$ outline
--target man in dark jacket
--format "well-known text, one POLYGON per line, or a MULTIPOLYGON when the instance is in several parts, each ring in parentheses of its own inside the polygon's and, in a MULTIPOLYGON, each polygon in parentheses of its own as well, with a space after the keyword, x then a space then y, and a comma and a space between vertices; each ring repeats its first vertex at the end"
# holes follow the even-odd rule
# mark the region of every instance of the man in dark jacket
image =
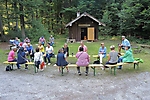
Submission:
MULTIPOLYGON (((23 47, 20 47, 20 48, 17 55, 17 64, 25 64, 25 69, 28 69, 28 65, 24 63, 27 63, 28 61, 25 55, 26 55, 23 47)), ((18 69, 20 69, 20 66, 18 66, 18 69)))

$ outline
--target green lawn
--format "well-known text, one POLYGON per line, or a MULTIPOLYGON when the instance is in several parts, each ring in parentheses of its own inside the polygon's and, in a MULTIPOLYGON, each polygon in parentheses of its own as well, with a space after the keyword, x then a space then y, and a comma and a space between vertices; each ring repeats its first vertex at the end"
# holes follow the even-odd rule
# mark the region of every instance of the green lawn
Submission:
MULTIPOLYGON (((109 40, 105 40, 94 42, 84 42, 85 44, 88 48, 88 54, 91 55, 90 59, 90 63, 93 63, 94 60, 96 60, 96 58, 93 58, 92 55, 94 55, 98 54, 98 50, 100 46, 100 43, 103 42, 104 42, 106 47, 107 47, 107 53, 109 53, 110 49, 109 50, 110 45, 115 45, 116 47, 117 52, 118 50, 118 43, 120 43, 120 40, 113 40, 107 39, 109 40)), ((150 50, 145 48, 143 49, 139 48, 143 51, 140 52, 142 53, 134 54, 134 57, 136 57, 140 58, 144 60, 144 63, 140 63, 140 71, 150 71, 150 60, 149 62, 150 58, 150 52, 149 52, 150 50)), ((64 38, 60 38, 62 39, 57 39, 55 40, 56 44, 54 48, 54 51, 56 55, 58 51, 58 50, 63 47, 63 46, 66 41, 66 39, 64 38)), ((79 47, 80 43, 68 43, 70 54, 72 53, 75 54, 77 53, 78 45, 79 47)), ((7 57, 6 53, 10 51, 8 50, 2 50, 2 48, 0 48, 0 57, 1 57, 0 61, 1 63, 7 59, 7 57)), ((74 63, 76 62, 76 58, 68 58, 68 62, 70 63, 74 63)), ((134 43, 131 43, 134 48, 135 46, 138 47, 138 45, 134 43)), ((56 59, 52 58, 52 63, 55 63, 56 61, 56 59)), ((107 60, 107 56, 106 58, 104 58, 103 62, 104 64, 107 60)), ((36 48, 36 44, 35 46, 36 42, 34 45, 34 48, 36 48)), ((122 52, 124 52, 123 50, 122 52)), ((127 68, 126 70, 128 70, 127 68)), ((132 71, 131 69, 130 71, 132 71)))

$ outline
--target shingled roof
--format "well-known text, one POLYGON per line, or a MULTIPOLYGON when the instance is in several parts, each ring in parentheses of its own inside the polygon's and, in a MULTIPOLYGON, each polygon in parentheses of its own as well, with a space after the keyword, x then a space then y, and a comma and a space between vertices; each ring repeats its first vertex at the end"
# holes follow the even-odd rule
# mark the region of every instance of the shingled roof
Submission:
POLYGON ((67 24, 66 23, 66 27, 71 26, 72 26, 72 24, 84 16, 86 16, 92 19, 100 25, 101 25, 105 26, 106 25, 100 22, 100 21, 89 14, 85 12, 78 17, 73 20, 67 24))

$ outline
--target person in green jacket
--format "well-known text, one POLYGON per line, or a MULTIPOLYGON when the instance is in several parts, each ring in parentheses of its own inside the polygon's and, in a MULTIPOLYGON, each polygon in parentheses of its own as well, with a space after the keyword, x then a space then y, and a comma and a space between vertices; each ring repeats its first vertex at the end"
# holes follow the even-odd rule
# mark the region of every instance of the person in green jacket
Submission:
MULTIPOLYGON (((118 60, 118 63, 123 62, 134 62, 134 60, 132 50, 130 47, 131 46, 126 46, 125 48, 126 52, 125 52, 124 56, 120 56, 118 60)), ((122 67, 122 65, 117 68, 117 69, 121 69, 122 67)))

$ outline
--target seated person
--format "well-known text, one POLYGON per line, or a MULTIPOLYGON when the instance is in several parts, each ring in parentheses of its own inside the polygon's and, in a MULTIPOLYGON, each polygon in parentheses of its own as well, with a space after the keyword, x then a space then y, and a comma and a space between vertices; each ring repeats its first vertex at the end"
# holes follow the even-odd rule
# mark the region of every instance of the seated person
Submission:
POLYGON ((121 47, 124 51, 125 50, 125 46, 129 46, 130 47, 131 46, 129 41, 124 37, 126 36, 122 36, 122 42, 123 43, 119 44, 119 52, 121 52, 121 47))
POLYGON ((22 47, 23 47, 25 52, 27 52, 28 42, 24 42, 22 45, 22 47))
POLYGON ((67 58, 69 55, 69 48, 67 44, 68 43, 65 43, 63 49, 65 55, 67 52, 67 58))
POLYGON ((87 76, 88 75, 88 71, 89 67, 88 67, 90 59, 89 60, 89 56, 87 52, 84 52, 84 48, 82 47, 80 47, 79 50, 76 55, 77 61, 76 63, 78 67, 77 68, 78 74, 81 75, 80 68, 81 66, 86 67, 86 70, 85 75, 87 76))
POLYGON ((30 40, 27 36, 24 40, 24 44, 26 41, 26 43, 30 43, 30 40))
POLYGON ((80 42, 80 46, 78 48, 78 52, 81 50, 79 50, 81 46, 84 50, 84 52, 87 52, 87 46, 85 45, 84 44, 83 41, 80 42))
POLYGON ((9 42, 12 46, 13 45, 15 40, 14 39, 10 39, 9 42))
POLYGON ((44 46, 44 45, 46 42, 45 38, 43 36, 39 38, 39 42, 44 46))
POLYGON ((102 64, 102 58, 105 58, 106 56, 107 49, 106 48, 104 45, 104 43, 101 43, 101 47, 99 49, 98 55, 100 59, 100 64, 102 64))
POLYGON ((54 44, 54 37, 51 35, 49 39, 49 42, 52 47, 54 44))
MULTIPOLYGON (((134 62, 133 54, 132 53, 132 48, 131 50, 130 46, 126 46, 125 48, 125 52, 124 56, 120 56, 118 60, 118 63, 123 62, 134 62)), ((123 67, 121 66, 120 66, 116 69, 121 69, 123 67)))
POLYGON ((40 41, 38 47, 40 51, 41 52, 44 54, 44 47, 41 43, 40 41))
POLYGON ((33 60, 34 60, 34 51, 33 47, 30 43, 26 44, 28 45, 27 48, 27 55, 30 55, 30 59, 33 60))
POLYGON ((51 47, 49 43, 48 43, 46 48, 46 52, 44 56, 44 62, 46 63, 47 62, 46 59, 47 57, 48 61, 48 65, 52 64, 51 63, 50 58, 54 55, 54 51, 52 45, 51 47))
POLYGON ((17 46, 18 47, 19 47, 20 41, 21 40, 17 38, 19 37, 16 37, 13 43, 13 45, 17 46))
MULTIPOLYGON (((18 49, 17 60, 17 64, 25 64, 25 69, 28 69, 28 65, 24 63, 27 63, 28 62, 28 58, 27 60, 26 55, 23 47, 20 47, 19 51, 18 49)), ((20 66, 16 66, 18 67, 19 70, 20 68, 20 66)))
POLYGON ((9 61, 7 62, 16 62, 17 60, 15 57, 15 52, 17 51, 17 47, 15 46, 11 47, 12 50, 9 52, 7 60, 9 61))
MULTIPOLYGON (((106 62, 106 65, 108 64, 114 65, 112 64, 117 64, 118 58, 118 53, 119 52, 115 51, 115 46, 113 45, 111 46, 110 47, 111 51, 109 52, 108 61, 109 62, 106 62)), ((106 69, 107 67, 105 65, 105 67, 106 69)))
POLYGON ((67 71, 68 72, 69 72, 68 67, 67 68, 68 63, 65 58, 66 58, 67 53, 67 51, 65 55, 63 49, 60 49, 58 52, 57 56, 57 60, 56 64, 59 68, 58 69, 59 73, 61 71, 60 68, 61 67, 66 67, 67 71))

